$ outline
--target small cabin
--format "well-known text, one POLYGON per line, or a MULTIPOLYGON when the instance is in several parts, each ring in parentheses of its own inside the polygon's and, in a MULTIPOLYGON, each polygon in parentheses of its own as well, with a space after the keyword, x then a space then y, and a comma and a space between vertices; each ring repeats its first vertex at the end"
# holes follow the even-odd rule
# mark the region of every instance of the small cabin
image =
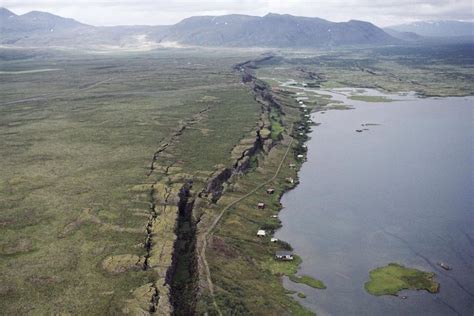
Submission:
POLYGON ((293 184, 294 184, 294 179, 292 178, 288 178, 286 179, 288 183, 293 184))
POLYGON ((273 237, 272 239, 271 237, 271 242, 277 242, 278 240, 278 239, 273 237))
POLYGON ((264 209, 266 205, 264 204, 266 203, 260 202, 257 204, 257 208, 260 209, 264 209))
POLYGON ((295 168, 296 166, 296 164, 290 163, 289 166, 291 168, 295 168))
POLYGON ((298 157, 296 158, 300 159, 304 158, 304 155, 300 154, 296 156, 298 157))
POLYGON ((266 190, 267 194, 274 194, 275 193, 275 189, 271 188, 269 188, 266 190))
POLYGON ((257 235, 259 237, 265 237, 266 235, 266 231, 264 230, 258 230, 257 235))
POLYGON ((294 258, 294 256, 292 252, 290 251, 277 251, 275 254, 275 259, 279 260, 288 261, 293 260, 294 258))

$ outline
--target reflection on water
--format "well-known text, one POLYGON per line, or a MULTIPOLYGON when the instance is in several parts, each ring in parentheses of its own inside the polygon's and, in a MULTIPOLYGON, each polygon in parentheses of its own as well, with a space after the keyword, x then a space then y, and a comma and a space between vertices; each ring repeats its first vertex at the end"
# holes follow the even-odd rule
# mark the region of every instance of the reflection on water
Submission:
MULTIPOLYGON (((314 114, 313 119, 323 124, 315 128, 308 143, 308 161, 301 167, 299 187, 285 194, 282 200, 284 208, 280 215, 284 226, 276 236, 291 243, 303 260, 301 273, 323 280, 329 289, 322 291, 285 281, 285 287, 302 291, 308 296, 300 302, 321 315, 474 315, 474 275, 473 154, 473 98, 418 99, 411 94, 406 95, 386 96, 396 101, 388 103, 369 103, 346 99, 356 90, 338 89, 322 92, 353 106, 354 110, 333 110, 314 114), (425 292, 405 291, 406 301, 396 297, 374 297, 366 293, 363 286, 368 279, 368 271, 391 262, 398 262, 407 266, 435 272, 441 285, 441 292, 435 295, 425 292), (436 264, 442 260, 454 269, 446 272, 436 264)), ((385 96, 377 91, 367 90, 363 94, 385 96)))

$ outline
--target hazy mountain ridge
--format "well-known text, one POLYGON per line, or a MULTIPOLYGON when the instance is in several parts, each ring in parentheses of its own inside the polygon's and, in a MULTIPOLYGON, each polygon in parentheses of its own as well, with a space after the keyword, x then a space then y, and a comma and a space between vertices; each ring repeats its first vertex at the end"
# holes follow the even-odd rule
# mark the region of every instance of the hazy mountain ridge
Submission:
POLYGON ((422 36, 435 37, 447 37, 474 36, 474 22, 450 21, 419 21, 421 22, 416 22, 392 26, 386 28, 383 30, 393 30, 399 32, 412 32, 422 36))
POLYGON ((33 11, 22 15, 17 15, 10 11, 4 8, 0 8, 0 45, 11 45, 21 47, 29 46, 38 47, 63 46, 68 47, 95 47, 100 46, 137 47, 150 46, 150 42, 145 38, 151 34, 159 34, 159 31, 167 28, 158 26, 127 26, 97 27, 81 23, 73 19, 60 17, 46 12, 33 11))
POLYGON ((59 30, 73 29, 86 27, 90 27, 73 19, 60 17, 46 12, 34 11, 21 15, 17 15, 10 11, 4 8, 0 8, 0 32, 54 32, 56 29, 59 30))
POLYGON ((423 38, 422 36, 414 32, 402 32, 394 30, 389 28, 385 28, 384 31, 388 34, 394 37, 404 41, 415 42, 422 40, 423 38))
POLYGON ((170 27, 167 34, 160 38, 161 41, 176 41, 185 44, 203 46, 219 46, 242 47, 254 46, 267 47, 313 47, 370 44, 393 44, 399 41, 371 23, 353 20, 339 23, 327 21, 319 18, 298 17, 289 15, 269 14, 263 17, 237 15, 193 17, 184 20, 170 27))

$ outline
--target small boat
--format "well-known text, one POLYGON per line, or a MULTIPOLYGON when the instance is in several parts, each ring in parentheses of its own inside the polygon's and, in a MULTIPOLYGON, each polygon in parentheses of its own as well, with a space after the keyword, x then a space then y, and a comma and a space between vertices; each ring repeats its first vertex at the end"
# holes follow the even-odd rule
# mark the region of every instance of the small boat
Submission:
POLYGON ((453 269, 447 264, 443 262, 439 262, 438 265, 445 270, 447 270, 448 271, 453 269))
POLYGON ((364 131, 360 129, 358 129, 357 128, 356 132, 360 133, 364 131))

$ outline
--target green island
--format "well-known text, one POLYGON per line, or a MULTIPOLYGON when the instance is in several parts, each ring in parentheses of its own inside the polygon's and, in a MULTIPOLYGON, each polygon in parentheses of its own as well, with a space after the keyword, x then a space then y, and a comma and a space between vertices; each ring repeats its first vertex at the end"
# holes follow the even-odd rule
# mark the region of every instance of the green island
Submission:
POLYGON ((437 293, 439 290, 439 283, 435 282, 434 279, 435 274, 431 272, 426 272, 411 268, 406 267, 396 263, 391 263, 386 266, 377 268, 371 271, 370 272, 370 280, 364 285, 367 292, 375 296, 390 295, 398 295, 399 291, 404 290, 425 290, 431 293, 437 293))

